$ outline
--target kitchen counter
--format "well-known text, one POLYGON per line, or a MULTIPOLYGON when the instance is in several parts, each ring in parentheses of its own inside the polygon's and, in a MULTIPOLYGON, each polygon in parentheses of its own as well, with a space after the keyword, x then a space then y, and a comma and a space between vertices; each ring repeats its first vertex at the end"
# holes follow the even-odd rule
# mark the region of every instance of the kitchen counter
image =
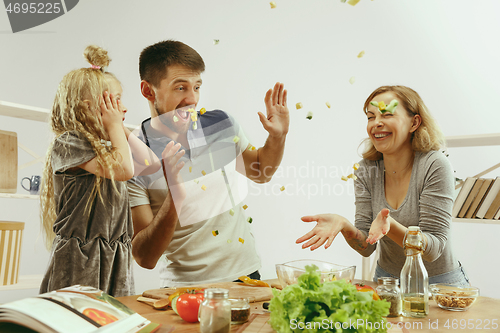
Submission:
MULTIPOLYGON (((454 332, 500 332, 500 299, 480 296, 469 310, 462 312, 448 311, 439 308, 435 301, 431 300, 429 315, 421 319, 417 319, 402 317, 388 318, 388 321, 394 324, 394 328, 388 332, 421 333, 454 332)), ((172 332, 175 328, 175 333, 192 332, 199 332, 199 324, 188 323, 183 320, 171 310, 156 310, 151 306, 137 301, 137 296, 118 297, 120 301, 130 308, 153 322, 163 324, 158 333, 172 332)), ((231 325, 231 332, 260 333, 269 333, 274 332, 266 322, 270 313, 262 308, 263 301, 250 304, 253 321, 240 325, 231 325)), ((363 281, 368 285, 375 287, 375 283, 363 281)), ((265 280, 269 282, 275 282, 278 280, 265 280)))

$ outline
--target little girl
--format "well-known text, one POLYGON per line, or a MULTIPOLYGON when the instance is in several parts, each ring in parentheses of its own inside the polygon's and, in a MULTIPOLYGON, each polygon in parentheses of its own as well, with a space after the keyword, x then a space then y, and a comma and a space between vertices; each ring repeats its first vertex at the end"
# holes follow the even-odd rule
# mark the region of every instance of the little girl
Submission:
POLYGON ((134 175, 134 165, 127 139, 129 132, 122 126, 126 110, 120 100, 122 91, 121 86, 115 76, 103 69, 110 61, 106 51, 96 46, 88 46, 83 54, 92 66, 75 70, 67 74, 59 85, 50 117, 50 126, 56 136, 48 151, 44 173, 41 200, 41 219, 48 247, 52 250, 49 265, 40 288, 41 293, 77 284, 96 287, 116 297, 135 294, 132 272, 131 240, 133 231, 126 181, 134 175))

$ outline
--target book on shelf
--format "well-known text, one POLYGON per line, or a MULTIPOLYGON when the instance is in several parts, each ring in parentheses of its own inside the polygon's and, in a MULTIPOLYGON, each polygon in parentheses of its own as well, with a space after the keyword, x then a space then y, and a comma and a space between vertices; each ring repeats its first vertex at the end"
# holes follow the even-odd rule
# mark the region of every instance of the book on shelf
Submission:
POLYGON ((469 219, 471 218, 475 218, 475 214, 476 214, 478 209, 492 185, 494 180, 493 178, 487 178, 489 179, 484 179, 484 181, 478 193, 469 208, 465 216, 465 218, 469 219))
POLYGON ((33 297, 23 299, 0 305, 0 332, 29 332, 33 331, 43 333, 116 333, 133 332, 148 333, 156 331, 161 325, 153 323, 130 309, 113 297, 100 290, 90 287, 76 285, 70 287, 46 293, 33 297))
POLYGON ((484 179, 477 179, 469 193, 457 216, 458 218, 462 218, 465 216, 471 205, 474 200, 479 192, 484 182, 484 179))
POLYGON ((472 177, 467 177, 454 203, 454 204, 452 212, 452 217, 457 217, 461 209, 467 198, 467 197, 475 183, 477 179, 478 178, 472 177))
POLYGON ((491 204, 484 216, 484 219, 493 219, 500 207, 500 191, 499 191, 494 199, 491 204))
POLYGON ((494 219, 499 220, 500 218, 500 208, 495 215, 494 218, 494 219))
POLYGON ((479 208, 476 214, 476 218, 484 218, 487 212, 500 190, 500 177, 497 177, 479 208))

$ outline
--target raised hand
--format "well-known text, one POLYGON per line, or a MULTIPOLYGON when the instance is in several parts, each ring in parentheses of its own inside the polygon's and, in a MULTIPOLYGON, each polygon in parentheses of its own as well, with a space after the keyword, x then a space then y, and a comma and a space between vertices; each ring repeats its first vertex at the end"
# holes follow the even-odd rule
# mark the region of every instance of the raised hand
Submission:
POLYGON ((273 89, 268 90, 265 96, 265 102, 267 113, 267 118, 262 112, 258 112, 260 120, 264 127, 271 137, 281 137, 287 134, 289 129, 289 111, 287 105, 287 92, 284 88, 284 83, 277 82, 273 89))
POLYGON ((383 237, 389 232, 390 228, 390 221, 391 217, 389 215, 389 209, 383 208, 378 214, 375 220, 372 222, 368 237, 367 236, 366 242, 373 245, 375 243, 383 237))
POLYGON ((118 125, 122 126, 123 120, 123 112, 121 111, 117 101, 115 97, 106 90, 101 98, 100 109, 100 113, 102 122, 105 129, 108 130, 110 126, 118 124, 118 125))
POLYGON ((185 150, 180 150, 181 146, 181 143, 174 144, 174 141, 170 141, 166 146, 162 154, 162 162, 163 172, 169 186, 176 185, 182 183, 182 179, 180 175, 180 171, 185 164, 183 161, 179 162, 179 161, 185 153, 185 150))
POLYGON ((302 248, 312 247, 309 249, 314 250, 321 246, 326 242, 325 248, 326 250, 330 246, 337 235, 343 228, 344 219, 340 216, 336 214, 319 214, 321 215, 309 216, 305 216, 300 219, 305 222, 317 222, 316 226, 309 232, 303 236, 296 240, 296 243, 302 243, 308 240, 308 242, 302 245, 302 248))
POLYGON ((180 171, 185 165, 184 161, 178 162, 185 154, 185 150, 180 150, 181 146, 180 142, 174 145, 174 141, 170 141, 167 145, 162 153, 162 165, 163 171, 168 187, 176 208, 179 217, 184 200, 186 197, 186 193, 182 178, 180 174, 180 171))

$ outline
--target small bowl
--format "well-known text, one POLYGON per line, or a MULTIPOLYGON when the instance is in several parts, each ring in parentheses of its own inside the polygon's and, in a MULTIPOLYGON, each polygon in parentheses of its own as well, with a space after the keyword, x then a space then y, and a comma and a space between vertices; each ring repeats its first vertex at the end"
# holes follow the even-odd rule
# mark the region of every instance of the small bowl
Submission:
POLYGON ((299 276, 306 272, 305 267, 308 265, 316 265, 321 273, 321 282, 338 280, 343 279, 350 283, 353 281, 356 269, 356 266, 345 266, 317 260, 296 260, 276 265, 276 272, 281 285, 284 288, 289 285, 297 283, 299 276))
POLYGON ((434 299, 440 308, 447 310, 454 311, 465 311, 469 309, 476 300, 479 295, 479 289, 475 287, 469 286, 464 286, 453 284, 446 284, 440 283, 438 284, 433 284, 429 285, 429 290, 432 294, 434 299))

